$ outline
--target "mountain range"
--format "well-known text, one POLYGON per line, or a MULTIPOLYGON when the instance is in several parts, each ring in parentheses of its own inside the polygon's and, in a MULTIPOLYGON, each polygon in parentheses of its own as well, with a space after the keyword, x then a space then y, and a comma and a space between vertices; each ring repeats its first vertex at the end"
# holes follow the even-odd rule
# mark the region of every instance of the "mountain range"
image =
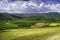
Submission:
POLYGON ((60 13, 56 12, 50 12, 48 13, 19 13, 21 14, 15 13, 11 13, 13 14, 7 13, 0 13, 0 21, 4 20, 8 21, 6 20, 16 20, 25 18, 31 16, 39 16, 47 18, 59 18, 60 20, 60 13))

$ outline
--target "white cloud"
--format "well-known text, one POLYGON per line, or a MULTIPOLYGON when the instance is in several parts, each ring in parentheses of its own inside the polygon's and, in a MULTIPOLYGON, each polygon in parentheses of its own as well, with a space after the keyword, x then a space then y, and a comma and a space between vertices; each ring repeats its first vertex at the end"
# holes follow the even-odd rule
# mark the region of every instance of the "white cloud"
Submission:
POLYGON ((44 6, 44 2, 40 3, 39 9, 40 8, 44 6))
POLYGON ((48 11, 53 12, 60 12, 60 4, 59 3, 55 4, 47 4, 43 2, 42 1, 39 5, 32 1, 26 2, 20 1, 16 1, 11 3, 6 0, 4 1, 0 1, 0 10, 3 10, 1 11, 0 12, 5 12, 14 13, 18 13, 31 12, 50 12, 48 11))
POLYGON ((44 6, 49 9, 53 12, 60 12, 60 4, 49 4, 44 6))

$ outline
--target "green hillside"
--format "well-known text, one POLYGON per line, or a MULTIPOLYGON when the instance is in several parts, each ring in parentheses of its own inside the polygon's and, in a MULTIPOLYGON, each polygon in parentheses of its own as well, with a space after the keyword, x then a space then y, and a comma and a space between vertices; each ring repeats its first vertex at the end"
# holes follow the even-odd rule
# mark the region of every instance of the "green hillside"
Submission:
POLYGON ((4 14, 0 13, 0 40, 60 40, 60 18, 47 17, 39 16, 30 16, 22 18, 19 17, 19 16, 8 14, 4 14))
POLYGON ((0 21, 11 21, 21 19, 16 16, 11 14, 5 13, 0 13, 0 21))

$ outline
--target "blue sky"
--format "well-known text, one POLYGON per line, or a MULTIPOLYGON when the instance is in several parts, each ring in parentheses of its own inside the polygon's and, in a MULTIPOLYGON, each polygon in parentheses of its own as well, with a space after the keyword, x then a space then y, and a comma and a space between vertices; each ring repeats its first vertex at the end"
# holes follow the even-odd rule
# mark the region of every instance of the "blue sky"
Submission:
POLYGON ((37 12, 35 13, 44 12, 60 12, 60 0, 0 0, 0 12, 4 12, 13 13, 34 13, 37 12))

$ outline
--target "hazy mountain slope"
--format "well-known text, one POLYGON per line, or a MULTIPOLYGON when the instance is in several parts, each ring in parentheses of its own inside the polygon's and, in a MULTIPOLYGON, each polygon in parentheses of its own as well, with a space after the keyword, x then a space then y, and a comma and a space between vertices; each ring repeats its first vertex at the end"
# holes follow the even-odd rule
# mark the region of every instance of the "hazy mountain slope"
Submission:
POLYGON ((0 21, 4 20, 8 21, 6 20, 15 20, 20 19, 31 16, 39 16, 43 17, 47 18, 45 17, 50 18, 59 18, 60 20, 60 13, 56 12, 50 12, 48 13, 20 13, 22 14, 14 13, 11 14, 7 13, 0 13, 0 21))
POLYGON ((15 15, 19 17, 24 17, 35 16, 39 16, 52 18, 60 18, 60 13, 56 12, 51 12, 47 13, 27 13, 17 14, 17 13, 13 15, 15 15))
POLYGON ((21 18, 23 17, 16 16, 12 14, 4 13, 0 13, 0 21, 5 21, 12 20, 16 20, 21 18))

